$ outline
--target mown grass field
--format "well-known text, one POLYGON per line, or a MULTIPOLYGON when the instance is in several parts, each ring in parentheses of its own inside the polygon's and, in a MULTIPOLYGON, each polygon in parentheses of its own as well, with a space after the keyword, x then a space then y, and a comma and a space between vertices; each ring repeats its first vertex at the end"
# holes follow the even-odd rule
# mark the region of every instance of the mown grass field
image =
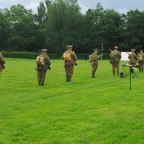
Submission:
MULTIPOLYGON (((52 60, 51 70, 48 71, 45 86, 38 87, 36 71, 34 70, 35 64, 35 60, 19 59, 6 59, 6 69, 1 73, 0 80, 0 144, 143 144, 144 142, 144 73, 135 72, 139 78, 132 78, 131 91, 129 90, 130 82, 129 76, 126 78, 121 78, 117 76, 113 76, 111 70, 111 66, 108 60, 100 60, 95 80, 91 78, 91 67, 89 61, 78 60, 78 65, 75 70, 71 83, 66 83, 63 64, 63 60, 52 60)), ((128 62, 121 62, 121 64, 125 64, 128 62)), ((120 66, 121 71, 123 71, 122 67, 120 66)), ((124 69, 128 71, 128 67, 124 69)))

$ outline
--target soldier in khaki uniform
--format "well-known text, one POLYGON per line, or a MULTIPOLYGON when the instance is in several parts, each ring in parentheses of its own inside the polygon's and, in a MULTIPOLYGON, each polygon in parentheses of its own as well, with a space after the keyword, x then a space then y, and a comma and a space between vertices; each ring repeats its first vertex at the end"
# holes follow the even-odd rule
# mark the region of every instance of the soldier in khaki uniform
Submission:
POLYGON ((4 65, 5 63, 5 61, 3 56, 1 52, 0 53, 0 74, 5 67, 4 65))
POLYGON ((118 50, 118 46, 114 46, 114 49, 115 50, 111 51, 110 55, 109 55, 111 60, 110 61, 112 65, 112 72, 115 77, 115 74, 116 72, 118 77, 119 75, 119 67, 121 56, 121 54, 118 50))
POLYGON ((72 45, 68 45, 67 48, 68 49, 64 52, 62 58, 63 56, 64 62, 65 74, 66 78, 66 82, 71 82, 71 80, 74 70, 74 65, 76 65, 77 56, 76 55, 74 51, 72 51, 72 45))
POLYGON ((137 61, 138 58, 136 54, 135 53, 135 49, 131 49, 131 52, 128 57, 129 61, 130 66, 131 65, 135 65, 137 61))
POLYGON ((43 86, 45 81, 47 70, 50 69, 51 62, 49 56, 47 54, 47 49, 43 49, 42 48, 41 53, 39 56, 38 55, 36 59, 37 69, 38 82, 39 86, 43 86))
POLYGON ((92 78, 95 78, 95 74, 97 70, 98 66, 98 60, 99 58, 98 53, 98 49, 94 49, 94 52, 89 56, 89 60, 92 66, 92 78))
POLYGON ((143 50, 140 50, 140 54, 139 52, 138 57, 139 68, 139 72, 143 72, 144 64, 144 55, 143 50))

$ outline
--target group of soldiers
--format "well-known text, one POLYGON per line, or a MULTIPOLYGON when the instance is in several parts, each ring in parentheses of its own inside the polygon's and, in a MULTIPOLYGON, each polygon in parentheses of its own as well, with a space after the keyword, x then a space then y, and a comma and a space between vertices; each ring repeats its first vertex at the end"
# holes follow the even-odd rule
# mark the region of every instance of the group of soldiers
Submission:
MULTIPOLYGON (((42 48, 41 53, 38 57, 37 55, 36 61, 36 65, 38 66, 36 66, 38 81, 39 86, 43 86, 44 84, 45 79, 47 70, 50 69, 51 62, 49 56, 47 54, 47 49, 43 49, 42 48)), ((74 65, 77 65, 76 61, 77 59, 77 57, 74 51, 72 51, 72 45, 68 45, 67 48, 67 50, 63 53, 62 57, 64 61, 64 65, 65 71, 66 82, 71 82, 71 80, 74 70, 74 65)))
MULTIPOLYGON (((130 69, 138 63, 139 71, 139 72, 143 72, 144 62, 144 55, 143 50, 139 50, 141 51, 137 54, 135 53, 135 49, 131 49, 131 53, 128 53, 128 57, 129 61, 127 65, 129 68, 130 66, 130 69)), ((114 46, 114 50, 112 51, 111 49, 110 58, 110 62, 112 65, 112 71, 113 75, 117 74, 119 77, 119 66, 121 58, 121 53, 118 49, 118 46, 114 46)))
MULTIPOLYGON (((36 57, 36 68, 35 68, 37 72, 38 84, 39 86, 43 86, 45 81, 46 75, 48 69, 50 70, 51 61, 47 53, 47 49, 42 49, 40 54, 36 57)), ((72 49, 73 47, 72 45, 68 45, 67 48, 67 50, 63 53, 62 57, 64 61, 64 65, 66 82, 71 82, 72 77, 74 70, 74 65, 77 65, 76 60, 77 62, 77 57, 75 53, 72 49)), ((112 72, 115 77, 115 75, 119 76, 119 68, 121 57, 121 53, 118 49, 118 46, 114 46, 114 50, 109 50, 111 51, 109 55, 110 57, 110 62, 112 66, 112 72)), ((135 49, 131 49, 131 53, 128 53, 129 63, 128 61, 129 66, 135 66, 137 62, 139 65, 139 71, 142 72, 143 72, 144 62, 144 55, 143 50, 140 50, 140 53, 136 54, 135 51, 135 49)), ((98 61, 101 57, 102 56, 98 55, 98 49, 94 49, 93 53, 89 55, 89 62, 90 62, 92 67, 91 76, 93 78, 95 78, 95 76, 98 66, 98 61)), ((0 52, 0 74, 5 67, 4 65, 5 63, 5 61, 2 54, 0 52)))

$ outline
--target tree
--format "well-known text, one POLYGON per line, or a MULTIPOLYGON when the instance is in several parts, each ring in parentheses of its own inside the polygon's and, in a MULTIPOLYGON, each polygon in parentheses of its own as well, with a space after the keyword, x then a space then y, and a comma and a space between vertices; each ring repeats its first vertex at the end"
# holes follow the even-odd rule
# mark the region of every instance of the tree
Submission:
POLYGON ((11 10, 5 9, 4 12, 4 17, 5 22, 7 22, 9 26, 9 31, 7 37, 8 35, 6 42, 4 46, 5 48, 6 46, 7 50, 16 50, 20 51, 22 50, 26 50, 30 51, 35 50, 35 47, 37 47, 37 31, 38 27, 36 17, 36 15, 33 15, 31 10, 26 10, 23 5, 17 4, 19 5, 13 6, 9 9, 11 10))
POLYGON ((48 19, 46 29, 47 29, 46 40, 46 47, 51 51, 59 52, 62 51, 65 46, 69 43, 71 43, 75 45, 76 47, 78 44, 78 33, 80 25, 80 21, 81 15, 79 6, 77 4, 77 0, 65 0, 67 1, 61 0, 54 0, 49 7, 48 14, 48 19))
POLYGON ((105 51, 108 52, 111 47, 112 49, 114 45, 116 45, 120 46, 120 45, 123 41, 124 37, 123 36, 123 29, 124 23, 122 22, 124 22, 122 18, 121 14, 120 14, 117 12, 113 10, 105 10, 103 17, 103 18, 100 24, 101 26, 101 33, 105 47, 106 47, 105 51))
POLYGON ((139 10, 130 10, 127 14, 126 28, 127 32, 126 30, 127 38, 127 42, 129 45, 129 51, 132 48, 136 48, 138 50, 142 49, 144 45, 144 39, 143 41, 144 33, 144 24, 143 26, 144 20, 144 12, 140 12, 139 10))

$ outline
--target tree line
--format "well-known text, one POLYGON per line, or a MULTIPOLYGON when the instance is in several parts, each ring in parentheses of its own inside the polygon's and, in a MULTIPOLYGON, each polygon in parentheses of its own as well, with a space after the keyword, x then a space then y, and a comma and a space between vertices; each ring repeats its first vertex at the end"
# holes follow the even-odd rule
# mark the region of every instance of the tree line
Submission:
POLYGON ((39 49, 45 48, 48 49, 49 53, 59 53, 63 52, 66 48, 66 44, 71 44, 74 46, 74 50, 78 53, 91 53, 94 48, 98 48, 101 52, 103 50, 106 54, 115 45, 119 46, 121 51, 130 51, 131 48, 134 48, 138 51, 144 47, 144 11, 134 10, 130 10, 126 13, 120 13, 112 9, 104 9, 99 2, 94 9, 88 9, 85 14, 81 14, 80 8, 76 0, 46 0, 40 2, 37 10, 39 11, 35 15, 32 10, 27 10, 24 6, 20 4, 11 6, 9 9, 0 9, 0 50, 9 51, 31 51, 35 52, 39 49))

